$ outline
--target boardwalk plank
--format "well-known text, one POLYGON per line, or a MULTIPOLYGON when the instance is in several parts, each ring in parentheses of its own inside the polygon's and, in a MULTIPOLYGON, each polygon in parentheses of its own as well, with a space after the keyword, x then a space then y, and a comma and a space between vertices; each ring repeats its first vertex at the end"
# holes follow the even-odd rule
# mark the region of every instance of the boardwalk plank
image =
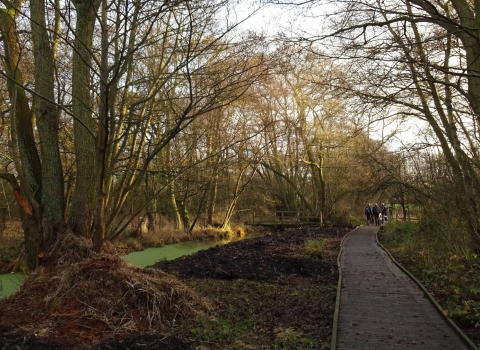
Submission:
POLYGON ((378 227, 372 226, 364 226, 358 228, 347 237, 343 244, 343 251, 340 259, 342 272, 342 284, 337 336, 337 350, 369 350, 412 349, 440 350, 444 349, 461 350, 469 348, 439 313, 417 285, 402 271, 395 265, 388 255, 376 242, 375 237, 378 227))

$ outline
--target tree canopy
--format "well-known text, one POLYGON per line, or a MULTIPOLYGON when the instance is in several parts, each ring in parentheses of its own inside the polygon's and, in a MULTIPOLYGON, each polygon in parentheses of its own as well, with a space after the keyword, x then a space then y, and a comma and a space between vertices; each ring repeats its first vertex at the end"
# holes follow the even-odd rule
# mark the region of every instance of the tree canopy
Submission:
MULTIPOLYGON (((1 55, 0 98, 1 177, 9 183, 17 202, 24 233, 29 270, 38 266, 38 254, 48 250, 66 230, 92 240, 97 250, 126 231, 135 218, 159 212, 187 231, 200 224, 228 226, 232 219, 245 220, 249 212, 302 211, 319 217, 320 223, 346 223, 361 216, 364 202, 378 200, 422 206, 424 214, 442 224, 455 225, 467 238, 469 250, 480 251, 479 170, 480 94, 477 9, 474 4, 460 0, 431 3, 427 1, 345 1, 330 5, 332 10, 315 31, 271 36, 242 28, 232 2, 217 0, 163 2, 159 1, 17 1, 2 0, 0 11, 1 55), (407 126, 417 134, 406 137, 399 132, 407 126), (451 222, 452 215, 466 217, 465 221, 451 222)), ((313 13, 325 3, 317 2, 283 4, 313 13)))

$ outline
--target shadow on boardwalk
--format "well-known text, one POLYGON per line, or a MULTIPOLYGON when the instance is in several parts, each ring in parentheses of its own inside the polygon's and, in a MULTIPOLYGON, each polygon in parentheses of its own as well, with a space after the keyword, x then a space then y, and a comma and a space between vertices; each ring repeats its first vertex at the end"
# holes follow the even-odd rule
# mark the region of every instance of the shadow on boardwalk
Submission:
POLYGON ((402 271, 395 265, 388 255, 376 242, 375 235, 379 227, 373 226, 362 226, 350 233, 343 243, 343 250, 340 260, 342 272, 342 284, 336 346, 337 350, 352 349, 356 350, 367 349, 371 350, 408 349, 412 348, 433 350, 448 349, 458 350, 471 349, 451 327, 417 285, 402 271))

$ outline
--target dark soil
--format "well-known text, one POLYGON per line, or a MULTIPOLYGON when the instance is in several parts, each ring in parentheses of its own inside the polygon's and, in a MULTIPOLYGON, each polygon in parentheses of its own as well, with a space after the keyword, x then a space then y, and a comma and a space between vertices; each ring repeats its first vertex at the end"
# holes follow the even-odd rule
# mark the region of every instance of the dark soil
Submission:
POLYGON ((227 245, 214 247, 194 254, 170 261, 160 262, 153 266, 183 278, 242 279, 262 281, 273 281, 282 276, 294 276, 328 278, 331 272, 331 261, 313 260, 304 252, 304 245, 305 239, 326 236, 332 236, 337 237, 337 231, 329 232, 325 229, 321 230, 307 230, 291 231, 270 235, 260 238, 235 242, 227 245))
MULTIPOLYGON (((331 335, 338 273, 336 261, 341 239, 348 230, 336 228, 308 228, 270 234, 263 237, 240 241, 199 252, 193 255, 157 264, 153 267, 176 276, 186 285, 212 304, 211 314, 198 317, 181 319, 156 332, 106 335, 100 342, 92 342, 93 337, 88 337, 88 329, 84 329, 85 341, 77 340, 74 347, 68 340, 68 332, 63 333, 65 338, 42 337, 34 332, 24 332, 23 322, 29 322, 26 316, 24 320, 16 319, 11 310, 0 304, 0 349, 203 349, 328 349, 331 335), (311 240, 323 242, 320 248, 307 248, 306 242, 311 240), (1 315, 5 311, 10 311, 10 316, 1 315)), ((76 327, 82 322, 80 318, 76 327)), ((31 310, 38 313, 42 310, 31 310)), ((31 315, 35 318, 42 315, 31 315)))

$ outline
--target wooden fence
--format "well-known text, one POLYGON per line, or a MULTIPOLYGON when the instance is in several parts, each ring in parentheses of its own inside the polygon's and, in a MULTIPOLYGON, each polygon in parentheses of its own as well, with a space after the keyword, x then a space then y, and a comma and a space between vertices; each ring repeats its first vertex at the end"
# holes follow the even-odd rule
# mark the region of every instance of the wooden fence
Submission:
POLYGON ((281 230, 287 228, 296 228, 304 226, 320 226, 320 219, 318 215, 316 216, 310 213, 303 212, 289 211, 278 211, 271 215, 260 215, 253 212, 251 217, 251 221, 245 223, 248 225, 258 226, 262 226, 268 228, 279 229, 281 230))

